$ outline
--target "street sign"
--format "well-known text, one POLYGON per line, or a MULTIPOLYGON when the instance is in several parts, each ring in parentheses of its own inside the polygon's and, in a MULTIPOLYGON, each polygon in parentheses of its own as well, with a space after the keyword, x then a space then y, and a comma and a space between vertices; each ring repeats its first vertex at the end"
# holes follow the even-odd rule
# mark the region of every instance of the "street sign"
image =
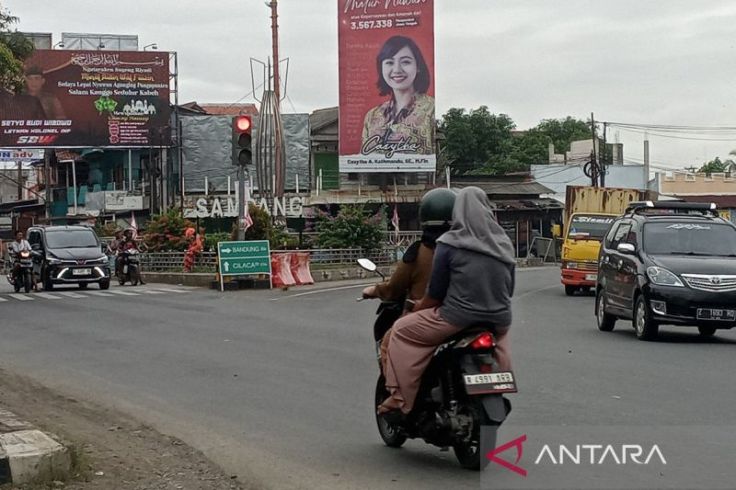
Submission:
POLYGON ((218 242, 218 257, 219 271, 221 278, 221 287, 224 291, 223 276, 235 276, 265 274, 271 275, 270 245, 268 241, 263 240, 261 241, 240 241, 218 242))

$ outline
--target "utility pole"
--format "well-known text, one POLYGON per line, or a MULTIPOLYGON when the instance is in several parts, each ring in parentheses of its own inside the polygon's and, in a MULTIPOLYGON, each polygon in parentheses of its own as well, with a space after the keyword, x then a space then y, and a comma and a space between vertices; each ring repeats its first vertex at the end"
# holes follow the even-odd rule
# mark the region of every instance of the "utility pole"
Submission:
MULTIPOLYGON (((272 0, 270 3, 271 10, 272 30, 272 38, 274 90, 276 109, 276 117, 280 118, 280 104, 281 100, 280 81, 280 72, 279 67, 280 63, 279 50, 278 0, 272 0)), ((283 165, 282 144, 282 129, 281 124, 275 124, 275 136, 276 144, 274 150, 274 164, 275 186, 272 190, 274 198, 278 198, 283 197, 285 182, 285 166, 283 165)))
POLYGON ((596 131, 594 115, 591 111, 591 122, 592 144, 590 167, 590 172, 591 184, 594 188, 599 186, 599 181, 598 179, 600 172, 597 160, 596 151, 596 131))
POLYGON ((17 163, 17 187, 18 197, 17 201, 21 201, 23 198, 22 193, 23 195, 23 170, 22 161, 19 160, 17 163))
POLYGON ((601 152, 600 165, 601 170, 600 173, 600 181, 601 187, 605 187, 606 165, 607 167, 608 163, 607 130, 607 122, 603 122, 603 148, 601 152))

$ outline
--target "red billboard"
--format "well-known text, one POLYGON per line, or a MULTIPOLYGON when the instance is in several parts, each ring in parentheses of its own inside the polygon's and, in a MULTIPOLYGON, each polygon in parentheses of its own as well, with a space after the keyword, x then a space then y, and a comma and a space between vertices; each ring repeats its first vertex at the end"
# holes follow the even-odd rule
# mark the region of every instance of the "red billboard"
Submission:
POLYGON ((434 0, 338 0, 340 105, 339 114, 339 140, 340 172, 433 172, 436 167, 435 145, 434 56, 434 0))
POLYGON ((168 130, 170 113, 169 96, 169 54, 164 52, 45 50, 36 50, 25 64, 25 86, 22 93, 13 95, 0 89, 0 147, 134 147, 169 144, 170 134, 168 130))

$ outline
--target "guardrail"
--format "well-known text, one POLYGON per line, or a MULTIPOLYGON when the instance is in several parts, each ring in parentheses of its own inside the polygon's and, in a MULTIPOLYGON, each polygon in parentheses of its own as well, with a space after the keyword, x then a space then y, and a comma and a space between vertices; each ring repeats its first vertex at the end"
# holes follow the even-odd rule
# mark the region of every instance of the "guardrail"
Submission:
MULTIPOLYGON (((397 260, 397 247, 386 247, 386 248, 368 253, 361 249, 317 249, 303 250, 299 252, 309 252, 311 266, 316 269, 321 269, 349 265, 355 265, 358 258, 368 258, 380 266, 389 266, 397 260)), ((140 254, 139 259, 144 272, 182 272, 185 252, 152 252, 140 254)), ((194 272, 210 272, 215 273, 217 269, 217 252, 206 251, 197 256, 193 268, 194 272)), ((281 253, 296 252, 292 250, 272 251, 272 253, 281 253)))

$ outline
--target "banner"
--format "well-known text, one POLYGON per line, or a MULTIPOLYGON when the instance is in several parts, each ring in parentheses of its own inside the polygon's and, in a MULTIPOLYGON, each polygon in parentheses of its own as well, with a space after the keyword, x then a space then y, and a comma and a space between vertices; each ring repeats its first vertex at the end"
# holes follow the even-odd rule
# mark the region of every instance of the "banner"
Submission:
POLYGON ((170 145, 169 116, 169 54, 163 52, 48 50, 36 50, 25 64, 25 90, 16 96, 0 89, 0 147, 38 148, 43 147, 133 147, 170 145))
POLYGON ((434 172, 436 167, 435 143, 434 58, 434 0, 338 0, 340 108, 339 113, 339 150, 340 172, 434 172))
POLYGON ((19 162, 17 161, 25 162, 42 160, 44 157, 44 150, 22 149, 0 149, 0 162, 19 162))

